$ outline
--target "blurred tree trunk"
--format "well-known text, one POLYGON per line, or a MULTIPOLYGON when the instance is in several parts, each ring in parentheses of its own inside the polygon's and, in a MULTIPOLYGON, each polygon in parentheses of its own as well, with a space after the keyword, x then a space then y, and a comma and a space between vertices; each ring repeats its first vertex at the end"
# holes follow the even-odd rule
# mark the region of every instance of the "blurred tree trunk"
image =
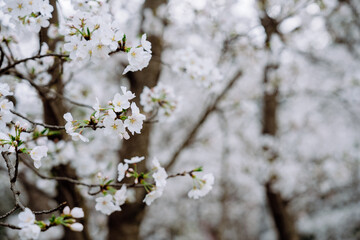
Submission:
MULTIPOLYGON (((108 223, 109 231, 108 240, 134 240, 139 239, 140 226, 145 213, 145 206, 142 200, 144 199, 146 192, 142 189, 136 189, 136 203, 128 203, 122 206, 122 211, 111 214, 108 223)), ((148 39, 152 44, 152 51, 153 59, 150 61, 149 66, 141 71, 135 72, 130 72, 126 75, 129 79, 131 90, 137 96, 134 100, 137 105, 142 111, 140 104, 140 95, 145 86, 152 87, 156 86, 160 76, 161 70, 161 62, 157 59, 160 59, 163 48, 162 43, 162 38, 159 36, 148 35, 148 39)), ((123 141, 120 151, 120 162, 124 159, 129 159, 135 156, 144 156, 147 160, 150 140, 151 125, 145 123, 141 132, 141 134, 136 134, 128 140, 123 141)), ((143 10, 147 8, 152 10, 155 16, 156 10, 161 4, 166 3, 166 0, 165 0, 153 0, 144 2, 143 10)), ((146 164, 144 160, 136 166, 139 172, 146 171, 146 164)))
MULTIPOLYGON (((267 201, 269 207, 271 212, 272 216, 277 232, 279 240, 299 240, 294 222, 294 220, 288 212, 285 202, 282 198, 280 194, 272 189, 272 184, 276 177, 277 176, 273 176, 265 185, 267 201)), ((265 92, 263 98, 263 125, 262 134, 265 135, 275 136, 277 132, 277 113, 278 103, 277 99, 278 95, 278 86, 275 86, 275 89, 271 92, 265 92)), ((268 84, 268 74, 270 70, 278 68, 278 65, 272 65, 268 64, 265 68, 264 73, 264 85, 268 84)), ((272 153, 268 159, 269 163, 274 162, 277 157, 277 153, 272 150, 267 147, 269 146, 264 146, 264 151, 272 153)))
MULTIPOLYGON (((58 97, 64 94, 64 85, 62 75, 63 64, 62 60, 55 58, 54 64, 48 71, 51 76, 51 80, 47 86, 39 93, 43 104, 44 120, 45 124, 58 125, 66 125, 63 116, 68 110, 62 97, 58 97), (55 91, 58 95, 49 94, 49 89, 55 91)), ((83 220, 84 225, 86 226, 87 221, 86 207, 84 203, 84 200, 80 193, 76 188, 75 185, 67 182, 57 181, 57 195, 55 199, 59 204, 65 201, 71 207, 82 207, 86 215, 83 220)), ((54 167, 51 171, 54 176, 66 176, 75 179, 77 178, 75 170, 70 167, 70 165, 61 165, 54 167)), ((72 231, 68 228, 65 228, 64 240, 86 240, 90 238, 86 228, 81 232, 76 232, 72 231)), ((43 28, 39 34, 40 42, 47 42, 50 51, 54 51, 58 40, 50 39, 47 35, 47 28, 43 28)), ((56 0, 49 0, 54 9, 50 23, 57 24, 59 20, 57 11, 56 0)), ((60 135, 55 135, 48 138, 54 141, 69 138, 63 130, 60 135)))

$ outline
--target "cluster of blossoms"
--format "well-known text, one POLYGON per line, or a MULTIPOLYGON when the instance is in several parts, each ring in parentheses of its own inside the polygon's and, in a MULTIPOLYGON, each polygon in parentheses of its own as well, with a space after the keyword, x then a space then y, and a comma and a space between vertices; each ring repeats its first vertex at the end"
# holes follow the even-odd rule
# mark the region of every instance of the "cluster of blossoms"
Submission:
POLYGON ((58 225, 62 225, 69 228, 74 231, 83 231, 83 225, 75 221, 75 219, 84 217, 84 213, 82 209, 77 207, 73 208, 71 211, 68 206, 64 208, 63 212, 60 216, 56 217, 53 215, 49 220, 49 222, 40 221, 36 221, 35 215, 29 208, 25 208, 25 210, 18 215, 20 221, 19 226, 21 229, 19 232, 19 237, 23 240, 34 239, 38 239, 41 230, 47 229, 50 227, 58 225))
POLYGON ((186 49, 179 50, 174 53, 173 60, 174 58, 172 68, 174 72, 182 74, 186 77, 193 80, 196 84, 202 87, 206 88, 210 88, 220 81, 222 80, 222 76, 219 70, 216 66, 211 58, 200 57, 196 54, 194 50, 188 48, 186 49))
MULTIPOLYGON (((118 163, 118 182, 121 182, 125 177, 130 178, 134 178, 134 184, 141 184, 145 189, 148 193, 143 201, 149 206, 153 201, 161 196, 166 185, 166 180, 168 176, 164 168, 161 167, 157 159, 152 160, 153 166, 151 172, 147 173, 138 173, 137 170, 136 164, 140 162, 146 158, 142 157, 137 157, 137 156, 130 159, 125 159, 123 163, 118 163), (150 174, 155 182, 154 184, 147 182, 147 179, 150 178, 150 174), (128 166, 133 163, 133 168, 128 166)), ((121 211, 120 206, 126 202, 127 196, 127 188, 125 184, 123 184, 119 191, 108 185, 114 180, 110 180, 105 178, 101 180, 103 188, 102 192, 103 196, 96 198, 96 202, 95 209, 103 213, 104 214, 109 215, 115 211, 121 211)))
POLYGON ((153 174, 152 176, 155 181, 155 186, 153 185, 150 186, 150 190, 151 190, 145 197, 143 201, 144 202, 148 205, 149 205, 156 199, 162 196, 164 189, 166 185, 166 180, 168 176, 164 168, 160 165, 159 161, 155 158, 152 162, 153 167, 152 170, 153 174))
POLYGON ((119 190, 115 190, 114 188, 109 187, 105 190, 102 191, 103 196, 101 197, 96 198, 96 202, 95 208, 96 210, 101 212, 104 214, 109 215, 114 212, 117 211, 121 211, 121 210, 120 206, 124 204, 126 200, 127 196, 127 188, 125 184, 119 190))
POLYGON ((128 53, 128 57, 129 65, 124 69, 123 75, 129 71, 137 71, 147 67, 151 58, 151 43, 146 40, 146 34, 143 35, 141 39, 141 45, 134 47, 126 47, 126 37, 122 31, 120 31, 119 23, 115 21, 111 22, 110 16, 106 15, 101 17, 92 14, 88 12, 82 12, 78 11, 74 16, 69 19, 63 32, 65 39, 64 49, 69 52, 69 55, 72 60, 81 61, 91 60, 96 63, 109 57, 109 54, 119 51, 123 51, 128 53))
MULTIPOLYGON (((8 84, 0 84, 0 132, 1 130, 0 137, 0 151, 6 151, 13 152, 15 149, 15 147, 19 148, 25 140, 21 136, 22 132, 26 131, 27 127, 26 123, 20 126, 20 122, 16 122, 15 127, 15 135, 7 134, 4 133, 8 132, 7 128, 7 124, 11 123, 12 117, 12 113, 10 112, 14 107, 12 102, 5 98, 7 96, 12 96, 13 94, 10 89, 8 84)), ((39 168, 41 165, 41 159, 47 156, 47 152, 48 148, 45 146, 36 146, 29 152, 24 148, 19 150, 23 152, 29 153, 31 157, 34 161, 35 168, 39 168)))
POLYGON ((109 53, 116 50, 122 43, 124 35, 119 29, 116 22, 111 23, 107 17, 94 16, 90 13, 77 11, 76 14, 67 21, 67 27, 62 31, 65 36, 65 42, 64 49, 70 53, 70 58, 73 60, 81 61, 90 59, 95 62, 98 62, 109 57, 109 53))
POLYGON ((177 108, 178 104, 178 99, 174 93, 173 89, 160 83, 156 86, 152 88, 145 87, 140 97, 140 103, 143 107, 145 112, 157 112, 160 119, 165 119, 170 117, 174 113, 177 108))
POLYGON ((21 147, 26 140, 22 135, 22 133, 26 131, 27 127, 27 124, 20 125, 20 122, 16 122, 15 125, 15 134, 13 135, 9 133, 7 135, 1 131, 0 136, 0 150, 3 151, 14 152, 16 148, 17 150, 21 152, 29 154, 34 161, 34 165, 36 168, 40 168, 41 164, 41 159, 47 156, 48 148, 47 146, 36 146, 30 151, 25 147, 21 147))
MULTIPOLYGON (((125 159, 123 163, 118 163, 118 175, 117 179, 119 183, 125 178, 134 178, 134 184, 141 184, 147 192, 146 196, 142 201, 148 205, 151 205, 153 201, 162 196, 169 177, 165 169, 159 163, 158 159, 154 158, 152 162, 152 169, 147 173, 141 173, 137 172, 137 164, 146 158, 137 156, 130 159, 125 159), (152 183, 147 180, 152 178, 152 183), (133 163, 133 167, 129 166, 133 163)), ((96 210, 108 215, 115 211, 121 211, 120 206, 125 203, 127 196, 127 188, 124 183, 119 191, 115 189, 109 184, 114 180, 110 180, 107 178, 103 178, 101 183, 103 196, 96 198, 96 210)), ((177 175, 184 176, 188 174, 191 176, 194 182, 194 187, 188 193, 189 198, 197 199, 206 195, 211 191, 214 183, 214 178, 213 174, 205 174, 202 178, 198 178, 192 173, 202 171, 201 167, 188 172, 186 172, 177 175)), ((101 179, 101 174, 99 174, 99 175, 101 179)))
POLYGON ((82 132, 85 126, 93 125, 93 127, 97 127, 99 123, 102 123, 106 135, 115 136, 126 139, 130 138, 128 131, 132 134, 137 133, 139 134, 143 126, 143 122, 146 118, 145 115, 141 114, 138 108, 134 102, 130 104, 130 100, 136 96, 131 91, 127 91, 126 87, 121 87, 122 93, 124 94, 116 93, 112 101, 109 102, 107 108, 101 108, 98 99, 96 103, 93 107, 95 111, 92 115, 89 122, 88 120, 82 121, 74 121, 72 115, 69 113, 64 114, 64 118, 67 122, 65 126, 66 132, 73 137, 71 138, 75 141, 81 140, 85 142, 89 142, 89 139, 83 136, 82 132), (76 132, 79 128, 80 132, 76 132))
POLYGON ((5 4, 1 7, 1 11, 5 13, 8 17, 11 23, 15 24, 17 26, 22 26, 33 32, 39 32, 42 27, 49 27, 49 20, 52 16, 51 12, 53 11, 53 7, 49 4, 49 0, 30 0, 32 1, 24 0, 4 0, 5 4))

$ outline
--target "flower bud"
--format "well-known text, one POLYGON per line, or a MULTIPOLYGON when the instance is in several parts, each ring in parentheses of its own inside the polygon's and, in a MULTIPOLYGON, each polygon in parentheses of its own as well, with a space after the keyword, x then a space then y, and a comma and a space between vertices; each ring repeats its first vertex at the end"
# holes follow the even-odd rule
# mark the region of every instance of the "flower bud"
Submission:
POLYGON ((20 129, 23 131, 26 131, 27 127, 28 129, 28 124, 26 123, 24 123, 21 127, 20 129))
POLYGON ((68 215, 70 215, 70 210, 69 206, 66 206, 63 210, 63 214, 68 215))
POLYGON ((72 217, 77 218, 82 218, 84 217, 84 213, 82 208, 76 207, 72 209, 71 212, 72 217))
POLYGON ((83 225, 80 223, 73 223, 75 224, 71 224, 70 227, 71 230, 79 232, 83 231, 83 225))

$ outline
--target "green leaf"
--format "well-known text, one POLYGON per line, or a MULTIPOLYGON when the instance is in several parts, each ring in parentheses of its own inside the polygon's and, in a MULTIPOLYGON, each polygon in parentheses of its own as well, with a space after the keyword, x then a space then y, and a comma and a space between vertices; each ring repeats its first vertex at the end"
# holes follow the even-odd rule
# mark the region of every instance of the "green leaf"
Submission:
POLYGON ((199 167, 193 170, 193 172, 202 172, 203 170, 202 166, 199 167))
POLYGON ((109 183, 113 182, 113 179, 108 180, 107 183, 106 181, 104 185, 106 185, 104 186, 111 184, 109 183))
POLYGON ((41 130, 41 134, 43 135, 47 132, 45 131, 50 131, 48 130, 50 129, 46 128, 42 131, 41 130))

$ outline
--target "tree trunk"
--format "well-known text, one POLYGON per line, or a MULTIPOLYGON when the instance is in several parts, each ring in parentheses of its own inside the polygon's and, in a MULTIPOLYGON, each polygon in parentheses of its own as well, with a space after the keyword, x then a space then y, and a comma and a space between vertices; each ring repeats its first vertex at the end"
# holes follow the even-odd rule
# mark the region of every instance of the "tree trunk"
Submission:
MULTIPOLYGON (((144 198, 146 193, 144 189, 136 189, 136 203, 126 204, 121 207, 122 211, 111 214, 108 223, 109 231, 108 240, 134 240, 139 239, 140 226, 145 213, 145 206, 142 201, 144 198)), ((141 71, 135 72, 129 72, 127 75, 131 85, 131 91, 137 96, 134 100, 137 105, 141 109, 139 97, 145 86, 152 87, 156 86, 160 76, 161 70, 161 63, 156 59, 160 59, 163 48, 162 43, 162 38, 158 36, 150 36, 147 37, 152 44, 152 51, 153 59, 150 61, 149 66, 141 71)), ((120 162, 124 159, 129 159, 135 156, 145 156, 146 160, 148 156, 148 149, 150 142, 151 124, 144 124, 141 134, 131 136, 129 140, 124 140, 120 152, 120 162)), ((143 9, 150 8, 155 13, 157 7, 166 2, 165 0, 154 0, 150 1, 145 1, 143 9)), ((145 160, 136 165, 139 172, 146 171, 146 165, 145 160)))
MULTIPOLYGON (((267 201, 277 232, 278 238, 280 240, 299 240, 294 221, 288 212, 287 207, 284 201, 279 193, 275 192, 272 188, 272 184, 276 177, 277 176, 271 176, 271 178, 265 185, 267 201)), ((278 96, 278 90, 276 85, 275 89, 272 93, 265 92, 263 98, 263 125, 262 134, 265 135, 275 136, 277 132, 277 118, 276 120, 278 104, 277 98, 278 96)), ((278 65, 267 65, 264 70, 264 84, 268 84, 268 74, 270 70, 278 68, 278 65)), ((274 162, 277 157, 277 153, 271 149, 267 146, 263 146, 264 150, 272 153, 268 159, 269 163, 274 162)))
POLYGON ((287 211, 286 205, 282 198, 280 194, 273 191, 271 187, 271 183, 267 183, 265 186, 266 192, 267 202, 271 211, 274 223, 276 227, 279 240, 299 240, 298 235, 294 223, 294 221, 287 211))
MULTIPOLYGON (((68 110, 62 98, 57 96, 54 97, 48 94, 49 93, 48 89, 51 89, 60 95, 63 95, 64 87, 62 76, 62 60, 56 58, 52 67, 48 71, 52 78, 48 86, 39 93, 43 103, 44 121, 46 124, 57 125, 66 125, 63 116, 68 110)), ((87 212, 83 197, 76 188, 74 184, 62 181, 58 181, 57 186, 57 191, 58 193, 55 199, 59 204, 66 201, 70 208, 77 207, 82 207, 86 215, 81 222, 86 226, 87 222, 87 212)), ((75 170, 70 167, 70 165, 62 165, 54 167, 51 171, 54 176, 60 176, 69 177, 75 179, 77 178, 75 170)), ((82 232, 75 232, 66 227, 65 229, 64 240, 70 239, 73 240, 86 240, 90 238, 86 227, 82 232)), ((54 51, 58 39, 53 40, 47 37, 47 28, 42 28, 40 34, 40 41, 48 43, 50 51, 54 51)), ((54 9, 50 23, 56 24, 58 21, 58 15, 56 3, 56 0, 49 0, 54 9)), ((60 135, 55 135, 48 138, 55 141, 69 138, 63 130, 60 135)))

